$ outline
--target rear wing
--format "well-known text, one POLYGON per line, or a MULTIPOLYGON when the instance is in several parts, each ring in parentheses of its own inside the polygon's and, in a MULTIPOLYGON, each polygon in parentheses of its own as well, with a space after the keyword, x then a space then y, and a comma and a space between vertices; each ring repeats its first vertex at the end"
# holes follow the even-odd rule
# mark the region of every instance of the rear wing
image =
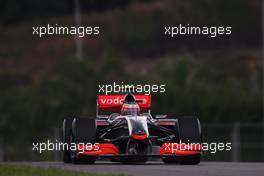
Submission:
MULTIPOLYGON (((106 110, 110 110, 121 109, 122 105, 123 105, 126 94, 117 94, 115 95, 98 95, 97 99, 96 114, 96 118, 99 118, 99 109, 106 110)), ((135 98, 137 103, 141 109, 146 109, 150 114, 151 100, 151 95, 145 95, 139 94, 141 95, 133 95, 135 98)), ((109 117, 104 115, 102 116, 100 115, 101 116, 100 118, 107 118, 109 117)))
MULTIPOLYGON (((98 95, 97 100, 97 108, 100 109, 120 109, 122 106, 124 102, 124 99, 126 95, 122 94, 117 94, 119 95, 98 95)), ((137 103, 141 109, 149 109, 151 106, 151 95, 139 94, 135 95, 133 95, 135 98, 137 103)))

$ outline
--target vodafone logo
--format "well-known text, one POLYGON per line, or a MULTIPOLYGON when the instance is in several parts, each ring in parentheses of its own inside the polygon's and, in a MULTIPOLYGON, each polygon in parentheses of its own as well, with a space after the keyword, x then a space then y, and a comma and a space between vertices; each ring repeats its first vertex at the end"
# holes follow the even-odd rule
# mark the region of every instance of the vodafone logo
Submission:
MULTIPOLYGON (((103 98, 99 100, 100 102, 100 104, 107 105, 122 105, 124 101, 124 98, 120 98, 118 97, 113 99, 111 98, 103 98)), ((146 99, 142 99, 140 103, 142 104, 146 104, 147 100, 146 99)))
POLYGON ((104 105, 108 104, 109 105, 119 105, 123 104, 124 98, 117 97, 113 99, 111 98, 105 98, 99 99, 100 102, 99 103, 104 105))
MULTIPOLYGON (((98 102, 99 108, 113 108, 122 106, 124 101, 125 95, 98 95, 98 102)), ((138 101, 137 103, 140 107, 145 108, 150 108, 151 104, 151 99, 150 95, 135 95, 136 100, 138 101)))

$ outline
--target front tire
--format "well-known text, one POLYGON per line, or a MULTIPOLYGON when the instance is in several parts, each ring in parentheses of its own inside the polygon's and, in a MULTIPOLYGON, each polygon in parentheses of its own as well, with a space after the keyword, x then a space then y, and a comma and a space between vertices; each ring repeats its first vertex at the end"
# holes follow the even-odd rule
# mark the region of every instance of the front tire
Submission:
MULTIPOLYGON (((78 143, 82 143, 86 144, 89 143, 94 144, 96 141, 96 128, 95 119, 83 118, 77 117, 79 118, 74 118, 74 119, 72 123, 72 142, 73 142, 77 145, 78 143)), ((71 151, 71 159, 74 164, 92 164, 95 162, 96 158, 97 157, 91 156, 87 156, 77 155, 77 151, 71 151)))
MULTIPOLYGON (((186 117, 181 117, 177 118, 176 130, 176 134, 178 134, 178 138, 181 143, 189 144, 192 143, 197 143, 201 144, 202 140, 202 137, 200 123, 198 118, 193 116, 188 116, 186 117)), ((199 164, 200 162, 201 155, 199 154, 195 154, 197 155, 184 156, 184 155, 178 158, 176 156, 174 157, 167 157, 163 158, 163 162, 167 164, 172 164, 179 163, 185 165, 192 165, 199 164)))
MULTIPOLYGON (((66 117, 65 119, 64 117, 62 128, 62 139, 63 143, 67 143, 68 146, 70 146, 71 138, 71 132, 72 122, 74 118, 72 117, 66 117)), ((69 163, 73 162, 71 160, 71 153, 69 149, 65 149, 63 152, 63 159, 64 163, 69 163)))
MULTIPOLYGON (((188 116, 186 117, 179 117, 178 120, 179 140, 180 138, 181 142, 182 143, 189 144, 193 143, 197 143, 201 144, 202 140, 201 128, 200 123, 198 118, 194 116, 188 116)), ((192 165, 199 164, 200 162, 201 154, 197 154, 197 155, 186 156, 182 156, 179 161, 181 163, 179 164, 188 165, 192 165)))

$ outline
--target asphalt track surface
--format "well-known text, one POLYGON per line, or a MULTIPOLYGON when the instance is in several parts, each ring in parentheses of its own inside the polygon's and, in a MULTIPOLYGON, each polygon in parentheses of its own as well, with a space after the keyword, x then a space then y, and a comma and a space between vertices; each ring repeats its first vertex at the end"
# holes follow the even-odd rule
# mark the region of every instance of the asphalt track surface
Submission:
POLYGON ((97 173, 106 173, 121 174, 133 176, 187 176, 264 176, 264 163, 245 163, 223 162, 202 162, 198 165, 191 166, 189 165, 166 165, 161 162, 157 161, 153 162, 148 162, 145 164, 132 165, 98 161, 92 165, 81 165, 65 164, 61 162, 4 162, 0 163, 0 164, 23 165, 42 167, 46 168, 51 167, 60 168, 68 170, 97 173))

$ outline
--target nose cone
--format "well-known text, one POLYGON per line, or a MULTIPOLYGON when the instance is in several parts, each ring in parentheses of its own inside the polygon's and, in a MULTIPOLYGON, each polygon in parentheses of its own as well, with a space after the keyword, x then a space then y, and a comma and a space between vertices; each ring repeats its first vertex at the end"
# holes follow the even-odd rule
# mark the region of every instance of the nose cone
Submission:
POLYGON ((132 134, 131 137, 132 139, 139 140, 144 140, 148 138, 147 134, 139 134, 141 135, 137 134, 132 134))
POLYGON ((148 138, 148 136, 145 130, 143 129, 136 129, 138 130, 133 130, 131 137, 132 139, 139 140, 144 140, 148 138))

